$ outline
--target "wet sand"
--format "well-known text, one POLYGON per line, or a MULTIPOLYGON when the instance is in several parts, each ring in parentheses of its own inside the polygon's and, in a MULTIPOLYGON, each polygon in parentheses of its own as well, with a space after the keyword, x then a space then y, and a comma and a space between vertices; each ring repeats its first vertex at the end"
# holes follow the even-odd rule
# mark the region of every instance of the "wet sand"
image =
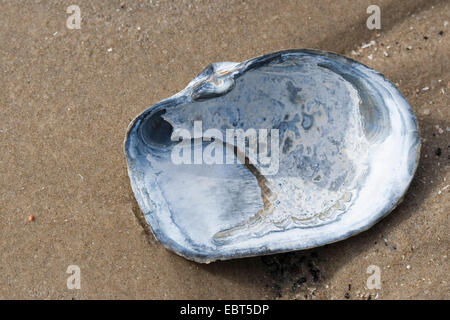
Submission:
POLYGON ((0 298, 63 299, 118 298, 145 299, 214 298, 227 299, 368 299, 450 299, 449 284, 450 140, 449 75, 450 47, 450 4, 445 0, 376 1, 381 8, 381 30, 368 30, 366 9, 373 1, 216 1, 212 4, 206 1, 5 1, 0 4, 0 298), (241 61, 262 54, 290 48, 315 48, 344 54, 380 71, 399 88, 408 100, 418 117, 423 143, 418 171, 403 203, 385 219, 368 231, 344 241, 307 251, 200 265, 177 256, 163 248, 140 224, 138 209, 130 188, 123 151, 123 141, 129 121, 150 105, 179 91, 210 62, 241 61), (81 7, 81 30, 68 30, 66 9, 71 3, 81 7), (78 265, 81 271, 81 290, 69 290, 66 285, 68 265, 78 265), (379 266, 381 273, 381 290, 366 288, 367 268, 371 265, 379 266))

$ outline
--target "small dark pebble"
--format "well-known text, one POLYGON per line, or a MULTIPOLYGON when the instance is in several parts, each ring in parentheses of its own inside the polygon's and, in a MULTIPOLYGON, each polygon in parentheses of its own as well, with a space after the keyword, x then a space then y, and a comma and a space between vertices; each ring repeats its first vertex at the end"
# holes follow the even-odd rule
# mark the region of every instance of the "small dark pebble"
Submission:
POLYGON ((310 263, 309 266, 309 271, 311 275, 313 278, 313 282, 317 282, 319 281, 320 271, 313 263, 310 263))
POLYGON ((422 37, 426 40, 428 40, 428 36, 426 36, 422 37))
POLYGON ((296 281, 298 282, 296 282, 299 286, 307 281, 306 277, 302 277, 298 280, 296 281))
POLYGON ((346 299, 349 299, 350 298, 350 294, 347 292, 348 293, 344 293, 346 294, 344 295, 346 299))
POLYGON ((435 152, 436 156, 441 156, 442 152, 441 148, 437 147, 439 148, 436 148, 435 152))
POLYGON ((273 289, 275 292, 275 297, 277 298, 281 298, 282 296, 281 292, 282 288, 280 286, 276 285, 275 286, 274 284, 273 289))
POLYGON ((439 31, 439 35, 441 35, 441 36, 445 33, 443 31, 439 31))

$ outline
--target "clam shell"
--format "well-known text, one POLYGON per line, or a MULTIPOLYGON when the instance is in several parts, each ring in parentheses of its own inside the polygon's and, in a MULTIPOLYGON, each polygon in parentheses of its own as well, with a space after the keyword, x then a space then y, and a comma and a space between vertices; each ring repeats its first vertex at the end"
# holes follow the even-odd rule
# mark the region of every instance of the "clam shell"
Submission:
POLYGON ((420 142, 416 118, 402 94, 378 72, 350 59, 333 53, 311 50, 289 50, 257 57, 241 63, 215 63, 208 66, 180 92, 148 108, 130 124, 125 143, 128 172, 135 197, 154 235, 164 246, 182 256, 198 262, 206 262, 311 248, 341 240, 368 229, 396 207, 404 195, 414 175, 419 160, 420 142))

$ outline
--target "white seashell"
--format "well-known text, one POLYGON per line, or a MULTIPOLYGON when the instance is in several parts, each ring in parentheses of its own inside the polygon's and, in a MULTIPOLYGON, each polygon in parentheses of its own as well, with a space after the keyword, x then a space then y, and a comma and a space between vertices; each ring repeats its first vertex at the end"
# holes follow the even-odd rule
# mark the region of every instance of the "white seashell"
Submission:
POLYGON ((379 73, 355 61, 332 53, 310 50, 291 50, 261 56, 241 63, 216 63, 207 67, 181 92, 148 108, 130 124, 125 144, 125 148, 131 185, 138 203, 155 237, 168 248, 191 260, 206 262, 311 248, 347 238, 369 228, 397 206, 412 180, 419 159, 420 143, 416 119, 406 100, 396 88, 379 73), (247 144, 240 143, 247 137, 247 144))

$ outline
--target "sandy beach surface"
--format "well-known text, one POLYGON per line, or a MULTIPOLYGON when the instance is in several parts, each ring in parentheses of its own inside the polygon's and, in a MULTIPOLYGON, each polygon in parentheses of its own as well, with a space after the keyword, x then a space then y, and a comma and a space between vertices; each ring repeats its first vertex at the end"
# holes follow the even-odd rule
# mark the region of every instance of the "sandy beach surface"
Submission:
POLYGON ((0 0, 0 299, 63 299, 182 299, 449 299, 450 131, 449 93, 450 89, 450 2, 443 0, 379 0, 375 3, 381 8, 381 30, 370 30, 366 27, 368 0, 312 1, 158 1, 118 0, 24 1, 0 0), (409 101, 418 118, 423 146, 417 173, 402 204, 387 217, 368 231, 347 240, 311 250, 201 265, 184 259, 164 249, 139 222, 139 211, 130 187, 123 150, 123 142, 129 122, 148 106, 179 91, 209 63, 220 61, 242 61, 262 54, 290 48, 312 48, 332 51, 346 55, 380 71, 397 86, 409 101), (80 29, 67 29, 68 5, 79 5, 82 19, 80 29), (66 271, 70 265, 78 266, 81 273, 80 289, 68 289, 66 271), (367 268, 373 264, 380 269, 381 289, 369 289, 367 268))

